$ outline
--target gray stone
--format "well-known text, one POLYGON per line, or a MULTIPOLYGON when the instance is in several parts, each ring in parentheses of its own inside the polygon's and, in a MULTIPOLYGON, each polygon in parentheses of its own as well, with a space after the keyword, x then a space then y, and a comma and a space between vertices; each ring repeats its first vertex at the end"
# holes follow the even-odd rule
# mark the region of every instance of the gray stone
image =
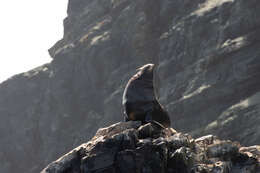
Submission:
MULTIPOLYGON (((179 148, 174 150, 173 150, 167 139, 173 138, 172 134, 168 136, 163 133, 158 133, 160 134, 158 138, 153 136, 152 134, 143 139, 138 138, 135 129, 119 130, 112 127, 119 126, 117 124, 102 129, 111 129, 111 131, 107 131, 101 135, 93 137, 90 141, 73 150, 56 161, 48 165, 41 173, 65 173, 69 172, 78 173, 131 173, 137 172, 148 173, 163 173, 167 172, 190 173, 241 173, 256 173, 260 168, 260 161, 259 146, 245 147, 241 147, 230 141, 229 142, 220 140, 213 144, 207 144, 209 136, 200 137, 200 141, 205 145, 198 146, 200 152, 194 151, 194 146, 189 146, 184 143, 179 143, 179 148), (206 157, 202 160, 197 160, 198 156, 202 154, 206 157), (234 152, 231 146, 237 146, 237 150, 234 152), (127 135, 134 134, 135 137, 127 137, 127 135), (111 133, 116 133, 112 137, 111 133), (207 147, 207 150, 202 149, 207 147)), ((120 123, 121 129, 125 129, 123 127, 127 128, 127 123, 120 123)), ((188 143, 193 143, 195 139, 187 138, 188 143)), ((145 128, 148 125, 140 126, 139 129, 145 128)), ((179 137, 186 135, 179 133, 177 133, 179 137)))

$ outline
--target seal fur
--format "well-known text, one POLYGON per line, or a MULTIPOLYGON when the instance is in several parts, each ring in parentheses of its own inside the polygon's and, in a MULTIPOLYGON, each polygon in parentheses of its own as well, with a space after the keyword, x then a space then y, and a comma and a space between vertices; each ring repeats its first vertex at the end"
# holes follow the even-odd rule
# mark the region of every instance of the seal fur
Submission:
POLYGON ((154 64, 147 64, 137 69, 138 72, 129 80, 125 88, 123 95, 123 99, 122 103, 124 108, 125 118, 126 121, 132 120, 135 121, 141 121, 144 123, 155 121, 161 124, 165 127, 169 127, 171 124, 169 116, 167 112, 163 107, 158 101, 155 95, 154 88, 153 78, 154 70, 154 64))

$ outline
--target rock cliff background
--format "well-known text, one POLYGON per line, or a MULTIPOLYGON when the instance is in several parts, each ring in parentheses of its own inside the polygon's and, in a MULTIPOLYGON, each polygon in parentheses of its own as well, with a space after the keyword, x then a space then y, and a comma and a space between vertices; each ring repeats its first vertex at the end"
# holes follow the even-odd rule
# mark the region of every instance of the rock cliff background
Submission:
POLYGON ((50 63, 14 77, 0 84, 0 161, 0 172, 6 173, 17 172, 25 172, 29 173, 38 172, 50 162, 92 137, 98 128, 103 127, 122 120, 121 96, 128 79, 134 74, 136 68, 146 63, 154 63, 158 65, 156 83, 159 99, 168 110, 171 116, 173 127, 179 131, 188 132, 195 137, 211 133, 225 139, 237 140, 244 145, 260 144, 260 118, 259 114, 260 98, 260 20, 260 2, 256 0, 159 0, 69 0, 68 7, 68 16, 64 21, 64 37, 53 46, 49 51, 54 61, 50 63))

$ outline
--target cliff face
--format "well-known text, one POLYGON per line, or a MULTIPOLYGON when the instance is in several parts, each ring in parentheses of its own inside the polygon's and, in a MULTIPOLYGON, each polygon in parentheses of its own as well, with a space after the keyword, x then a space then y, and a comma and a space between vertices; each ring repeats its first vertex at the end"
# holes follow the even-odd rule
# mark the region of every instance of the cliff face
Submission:
POLYGON ((237 143, 229 141, 223 141, 212 135, 204 136, 197 139, 193 139, 187 134, 178 133, 173 129, 163 129, 158 125, 149 123, 142 126, 140 122, 129 122, 125 123, 118 123, 106 128, 99 129, 96 135, 88 142, 81 145, 62 157, 48 165, 41 173, 98 173, 175 173, 253 173, 258 173, 260 170, 260 146, 242 147, 237 143))
POLYGON ((85 0, 70 0, 68 7, 68 16, 64 21, 64 38, 56 43, 49 51, 54 61, 26 73, 15 76, 0 85, 0 138, 0 172, 38 172, 51 161, 90 138, 98 128, 122 120, 121 98, 124 86, 136 68, 146 63, 154 63, 158 65, 156 84, 160 100, 167 108, 171 116, 173 126, 178 130, 191 133, 194 137, 205 134, 212 133, 226 139, 238 140, 245 145, 256 144, 260 142, 260 118, 259 114, 260 68, 260 34, 260 22, 258 18, 260 11, 260 2, 256 0, 202 0, 198 1, 182 0, 85 0))

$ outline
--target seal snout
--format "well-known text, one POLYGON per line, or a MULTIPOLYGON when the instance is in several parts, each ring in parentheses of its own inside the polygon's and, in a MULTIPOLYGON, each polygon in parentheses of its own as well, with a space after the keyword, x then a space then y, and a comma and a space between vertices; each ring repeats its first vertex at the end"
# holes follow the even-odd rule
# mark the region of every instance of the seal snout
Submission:
POLYGON ((153 71, 154 67, 154 64, 147 64, 137 69, 136 71, 151 71, 149 72, 153 71))

